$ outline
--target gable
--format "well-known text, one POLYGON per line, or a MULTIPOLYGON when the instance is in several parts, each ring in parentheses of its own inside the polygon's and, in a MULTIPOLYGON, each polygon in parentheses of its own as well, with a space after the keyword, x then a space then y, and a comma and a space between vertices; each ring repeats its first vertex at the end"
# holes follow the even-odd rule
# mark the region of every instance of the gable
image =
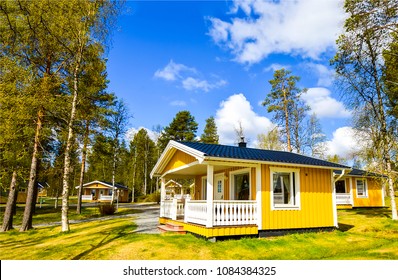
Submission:
POLYGON ((163 170, 163 172, 167 172, 167 171, 175 169, 194 162, 197 161, 194 157, 186 153, 179 150, 176 150, 174 154, 167 164, 166 166, 163 170))

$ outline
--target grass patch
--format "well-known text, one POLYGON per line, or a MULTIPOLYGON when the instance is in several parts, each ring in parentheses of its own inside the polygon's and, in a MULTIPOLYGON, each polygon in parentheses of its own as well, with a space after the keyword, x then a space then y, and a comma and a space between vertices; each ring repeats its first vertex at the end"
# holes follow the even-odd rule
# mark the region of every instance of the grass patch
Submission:
MULTIPOLYGON (((282 260, 307 260, 336 259, 340 260, 357 259, 384 260, 391 259, 398 260, 398 222, 390 220, 391 212, 388 208, 339 210, 338 215, 340 226, 339 230, 329 232, 294 234, 284 236, 268 238, 243 238, 239 240, 229 240, 213 243, 197 238, 192 235, 152 234, 139 234, 134 232, 136 226, 132 217, 124 217, 123 213, 116 219, 80 223, 71 225, 71 231, 67 233, 60 233, 60 226, 41 227, 27 232, 21 233, 15 230, 0 234, 0 259, 57 260, 76 260, 80 259, 95 260, 261 260, 265 259, 282 260)), ((37 213, 33 220, 50 219, 51 213, 37 213)), ((100 215, 89 211, 99 211, 94 209, 86 209, 89 215, 100 215)), ((118 209, 127 213, 132 209, 123 209, 118 209)))

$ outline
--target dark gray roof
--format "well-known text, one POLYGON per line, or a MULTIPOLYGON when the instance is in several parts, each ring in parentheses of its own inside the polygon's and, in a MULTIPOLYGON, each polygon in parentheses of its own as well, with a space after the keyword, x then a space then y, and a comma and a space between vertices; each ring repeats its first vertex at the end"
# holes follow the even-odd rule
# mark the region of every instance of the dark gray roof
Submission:
MULTIPOLYGON (((386 177, 386 176, 381 174, 367 171, 354 168, 346 175, 356 176, 369 177, 386 177)), ((341 170, 336 170, 333 172, 339 175, 341 174, 341 170)))
MULTIPOLYGON (((128 187, 125 186, 117 183, 115 183, 115 187, 119 189, 126 189, 127 191, 128 187)), ((112 182, 100 181, 101 182, 109 185, 112 186, 112 182)))
POLYGON ((260 161, 290 164, 305 165, 334 168, 345 169, 350 169, 350 167, 343 165, 330 162, 290 152, 267 150, 243 147, 232 146, 213 144, 208 144, 196 142, 178 142, 188 147, 192 148, 205 154, 204 156, 236 159, 260 161))

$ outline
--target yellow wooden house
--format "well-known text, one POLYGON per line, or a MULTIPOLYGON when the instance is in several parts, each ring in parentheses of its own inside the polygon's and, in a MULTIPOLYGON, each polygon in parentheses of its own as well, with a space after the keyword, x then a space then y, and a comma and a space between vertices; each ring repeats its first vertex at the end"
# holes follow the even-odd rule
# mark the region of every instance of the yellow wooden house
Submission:
POLYGON ((339 171, 335 171, 336 183, 335 181, 336 195, 336 202, 339 209, 349 209, 359 207, 385 207, 385 203, 384 196, 385 192, 384 187, 385 176, 379 174, 357 169, 352 169, 350 172, 343 174, 339 171))
MULTIPOLYGON (((95 181, 88 182, 83 185, 82 197, 82 201, 89 202, 110 202, 112 199, 112 197, 119 202, 128 202, 129 198, 129 191, 128 187, 119 184, 115 184, 113 188, 112 183, 108 182, 95 180, 95 181), (111 192, 116 191, 115 195, 113 197, 111 192)), ((76 189, 80 188, 76 185, 76 189)))
POLYGON ((228 236, 250 235, 265 236, 280 234, 286 231, 329 230, 338 227, 337 216, 337 209, 335 189, 336 171, 346 174, 351 171, 350 167, 313 158, 293 153, 247 148, 244 142, 236 146, 217 145, 192 142, 182 142, 170 141, 152 171, 151 177, 161 177, 161 195, 160 224, 167 224, 180 227, 189 232, 211 239, 218 239, 228 236), (165 186, 167 181, 181 178, 189 178, 194 180, 194 190, 191 194, 191 199, 180 201, 176 199, 166 199, 165 186))

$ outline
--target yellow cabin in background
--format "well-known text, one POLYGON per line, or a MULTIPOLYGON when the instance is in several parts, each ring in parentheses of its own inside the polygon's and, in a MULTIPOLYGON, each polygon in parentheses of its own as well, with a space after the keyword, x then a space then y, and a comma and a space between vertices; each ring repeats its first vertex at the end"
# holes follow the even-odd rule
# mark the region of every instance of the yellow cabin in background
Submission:
POLYGON ((344 178, 336 173, 347 174, 351 171, 350 167, 288 152, 247 148, 245 143, 238 143, 240 147, 199 143, 170 141, 151 173, 151 177, 160 177, 162 182, 161 195, 160 223, 173 230, 178 227, 186 231, 214 240, 228 236, 251 235, 265 236, 281 234, 286 231, 330 230, 337 227, 337 209, 335 187, 336 180, 344 178), (166 197, 166 184, 169 180, 188 179, 194 182, 190 195, 179 197, 166 197))
POLYGON ((338 208, 343 209, 359 207, 384 207, 385 205, 384 197, 385 191, 383 182, 386 178, 382 175, 357 169, 353 169, 347 174, 342 175, 340 171, 335 171, 335 176, 339 176, 335 183, 336 193, 336 201, 338 208))

